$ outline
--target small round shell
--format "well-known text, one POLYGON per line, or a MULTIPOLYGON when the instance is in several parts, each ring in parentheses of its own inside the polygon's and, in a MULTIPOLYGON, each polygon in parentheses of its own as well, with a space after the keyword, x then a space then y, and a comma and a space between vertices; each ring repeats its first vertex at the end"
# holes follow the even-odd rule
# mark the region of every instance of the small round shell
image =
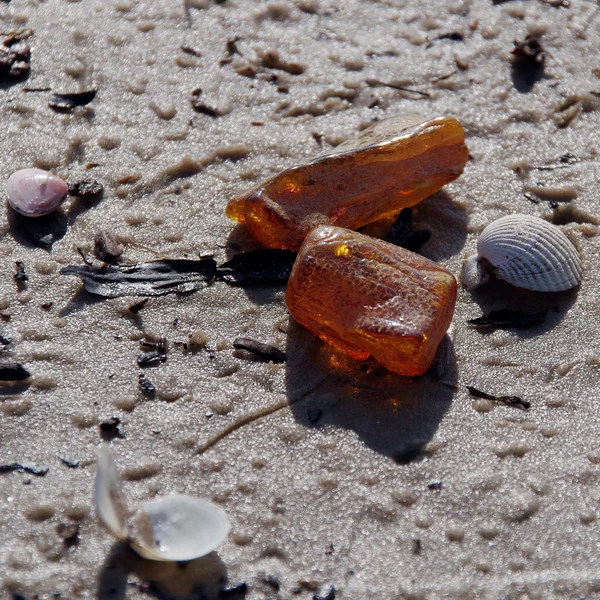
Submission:
POLYGON ((464 263, 461 278, 465 286, 470 290, 472 290, 487 282, 489 278, 489 274, 485 270, 484 266, 479 255, 476 254, 469 257, 464 263))
POLYGON ((128 511, 125 497, 121 487, 121 481, 109 449, 106 445, 101 445, 99 452, 95 488, 95 500, 98 517, 114 537, 120 541, 128 540, 132 548, 141 556, 150 560, 167 561, 187 561, 207 555, 224 541, 229 531, 229 521, 223 510, 210 502, 187 496, 175 495, 158 498, 139 507, 129 527, 128 511))
POLYGON ((154 500, 143 505, 132 520, 133 526, 133 539, 132 546, 137 553, 146 559, 165 561, 188 561, 209 554, 226 539, 229 529, 229 521, 223 510, 211 503, 201 499, 178 495, 171 495, 154 500))
POLYGON ((462 277, 463 283, 471 290, 487 281, 486 267, 490 266, 493 273, 498 277, 517 287, 539 292, 555 292, 567 290, 579 284, 581 280, 582 270, 580 257, 576 249, 559 228, 539 218, 527 215, 509 215, 495 221, 486 227, 478 239, 477 248, 477 255, 469 258, 463 268, 462 277))
POLYGON ((28 217, 40 217, 53 212, 58 209, 68 194, 68 186, 66 182, 57 176, 47 171, 33 168, 17 170, 9 178, 7 182, 8 194, 8 203, 17 212, 28 217))

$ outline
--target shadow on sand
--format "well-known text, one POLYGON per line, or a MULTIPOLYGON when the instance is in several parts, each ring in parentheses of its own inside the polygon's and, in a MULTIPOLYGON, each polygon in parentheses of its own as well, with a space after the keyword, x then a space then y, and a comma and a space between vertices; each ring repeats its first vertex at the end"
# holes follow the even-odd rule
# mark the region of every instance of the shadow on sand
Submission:
POLYGON ((424 245, 419 253, 429 259, 437 262, 454 256, 462 250, 466 241, 467 235, 468 216, 464 208, 454 202, 449 193, 443 189, 441 189, 418 204, 413 209, 413 226, 414 230, 425 229, 430 230, 432 234, 430 240, 424 245))
POLYGON ((217 553, 213 552, 206 556, 185 563, 150 561, 140 557, 125 543, 115 543, 99 572, 97 595, 98 600, 124 600, 127 595, 127 589, 131 584, 128 580, 130 575, 135 575, 142 582, 136 585, 146 593, 160 600, 214 600, 225 597, 235 600, 240 600, 246 597, 246 585, 235 588, 227 588, 227 570, 217 553))
MULTIPOLYGON (((556 327, 565 317, 577 298, 578 287, 564 292, 547 293, 531 291, 517 288, 503 281, 491 278, 489 282, 475 290, 471 294, 472 298, 480 307, 483 314, 500 309, 522 311, 526 313, 539 313, 547 310, 546 316, 540 324, 524 328, 508 328, 523 339, 531 339, 549 331, 556 327)), ((495 328, 491 327, 478 328, 483 335, 493 332, 495 328)))
POLYGON ((68 224, 68 219, 63 209, 60 209, 48 215, 33 218, 24 216, 16 212, 12 208, 8 207, 7 212, 8 220, 11 232, 18 244, 31 248, 34 247, 42 248, 47 250, 51 249, 53 244, 63 238, 67 232, 68 224))
POLYGON ((375 451, 390 457, 398 463, 404 464, 423 457, 424 447, 433 436, 442 418, 449 408, 456 386, 457 374, 452 343, 448 336, 443 340, 435 362, 426 374, 417 378, 408 378, 389 372, 372 360, 364 362, 355 361, 322 342, 291 319, 288 333, 286 385, 289 404, 296 420, 307 427, 323 428, 331 425, 355 431, 362 441, 375 451))

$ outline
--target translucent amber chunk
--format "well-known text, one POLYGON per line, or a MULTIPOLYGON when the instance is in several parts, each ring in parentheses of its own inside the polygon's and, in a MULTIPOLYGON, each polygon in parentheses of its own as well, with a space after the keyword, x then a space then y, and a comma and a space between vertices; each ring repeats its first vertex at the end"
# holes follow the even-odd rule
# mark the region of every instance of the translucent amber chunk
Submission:
POLYGON ((356 359, 363 360, 371 355, 386 368, 402 375, 415 376, 425 373, 433 361, 438 346, 451 322, 455 305, 457 285, 453 275, 432 261, 392 244, 341 228, 323 225, 310 233, 301 248, 293 268, 287 290, 286 300, 290 312, 296 320, 323 340, 356 359))
POLYGON ((460 175, 467 160, 468 150, 464 143, 464 130, 456 118, 444 117, 427 120, 415 115, 403 115, 382 120, 360 133, 358 137, 339 146, 333 152, 305 164, 288 169, 260 184, 257 188, 229 202, 225 213, 231 218, 246 224, 257 239, 266 247, 297 250, 308 233, 316 226, 330 224, 355 229, 382 218, 395 215, 403 208, 414 205, 460 175))

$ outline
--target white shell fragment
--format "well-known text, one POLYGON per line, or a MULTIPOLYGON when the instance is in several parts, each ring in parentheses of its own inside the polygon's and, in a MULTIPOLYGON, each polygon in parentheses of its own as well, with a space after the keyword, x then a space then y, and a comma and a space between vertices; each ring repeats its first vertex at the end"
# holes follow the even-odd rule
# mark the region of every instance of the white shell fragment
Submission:
POLYGON ((95 501, 98 517, 116 539, 123 541, 127 539, 129 533, 128 522, 128 509, 118 473, 110 452, 107 445, 103 445, 99 448, 95 486, 95 501))
POLYGON ((517 287, 539 292, 555 292, 567 290, 579 284, 582 276, 581 259, 576 249, 566 236, 555 226, 540 218, 527 215, 509 215, 492 222, 482 232, 477 243, 477 254, 468 258, 463 267, 462 280, 466 287, 471 290, 485 283, 489 277, 488 269, 498 277, 517 287))
POLYGON ((181 495, 168 496, 151 501, 141 506, 133 516, 130 530, 127 517, 127 508, 120 481, 113 459, 107 446, 100 447, 97 468, 95 494, 96 510, 99 518, 115 538, 121 541, 128 539, 133 549, 144 558, 163 561, 188 561, 207 555, 224 541, 229 531, 229 521, 223 510, 207 501, 181 495))
POLYGON ((138 539, 132 546, 141 556, 154 560, 181 561, 191 560, 208 554, 224 541, 229 531, 229 522, 224 512, 213 504, 203 500, 181 495, 174 495, 161 498, 143 505, 133 519, 135 529, 138 539))
POLYGON ((8 203, 17 212, 28 217, 40 217, 53 212, 58 209, 68 194, 68 186, 66 182, 57 176, 47 171, 33 168, 26 168, 14 172, 7 181, 8 195, 8 203))

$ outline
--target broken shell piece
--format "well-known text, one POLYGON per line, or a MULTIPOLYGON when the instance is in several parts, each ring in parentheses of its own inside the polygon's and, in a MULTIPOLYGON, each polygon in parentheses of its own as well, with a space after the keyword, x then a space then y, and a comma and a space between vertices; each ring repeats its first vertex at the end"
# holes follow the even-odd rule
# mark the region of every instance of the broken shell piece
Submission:
POLYGON ((226 210, 227 216, 248 226, 251 232, 265 247, 298 250, 307 234, 316 226, 332 224, 354 230, 375 221, 399 213, 402 208, 413 206, 462 174, 468 155, 468 150, 464 143, 464 130, 456 119, 449 117, 427 119, 411 114, 383 119, 360 133, 356 138, 342 144, 332 152, 304 164, 286 170, 267 180, 251 191, 230 201, 226 210))
POLYGON ((95 501, 97 513, 100 520, 117 540, 122 541, 127 539, 129 533, 128 522, 128 511, 125 497, 122 490, 121 482, 108 446, 104 445, 99 448, 95 486, 95 501))
POLYGON ((467 288, 472 290, 488 281, 490 271, 498 277, 517 287, 539 292, 555 292, 567 290, 579 284, 582 276, 581 259, 576 249, 559 228, 538 217, 517 214, 503 217, 489 224, 482 232, 477 243, 477 254, 468 258, 463 267, 461 279, 467 288))
POLYGON ((286 295, 287 308, 296 320, 323 340, 357 360, 364 360, 370 355, 386 368, 401 375, 416 376, 426 372, 434 359, 436 351, 452 320, 456 297, 457 285, 453 275, 432 261, 395 245, 344 229, 330 226, 323 226, 312 231, 302 245, 291 274, 286 295))
POLYGON ((14 172, 7 181, 8 195, 8 204, 17 212, 28 217, 40 217, 56 211, 60 206, 68 194, 68 186, 66 182, 50 172, 34 168, 26 168, 14 172))
POLYGON ((181 495, 168 496, 154 500, 145 504, 138 509, 132 519, 131 535, 128 520, 128 512, 118 473, 108 447, 104 444, 99 451, 95 489, 95 500, 98 517, 116 539, 123 541, 128 539, 133 549, 142 557, 153 560, 166 561, 186 561, 198 558, 210 553, 224 541, 229 531, 229 521, 223 510, 207 501, 181 495))

